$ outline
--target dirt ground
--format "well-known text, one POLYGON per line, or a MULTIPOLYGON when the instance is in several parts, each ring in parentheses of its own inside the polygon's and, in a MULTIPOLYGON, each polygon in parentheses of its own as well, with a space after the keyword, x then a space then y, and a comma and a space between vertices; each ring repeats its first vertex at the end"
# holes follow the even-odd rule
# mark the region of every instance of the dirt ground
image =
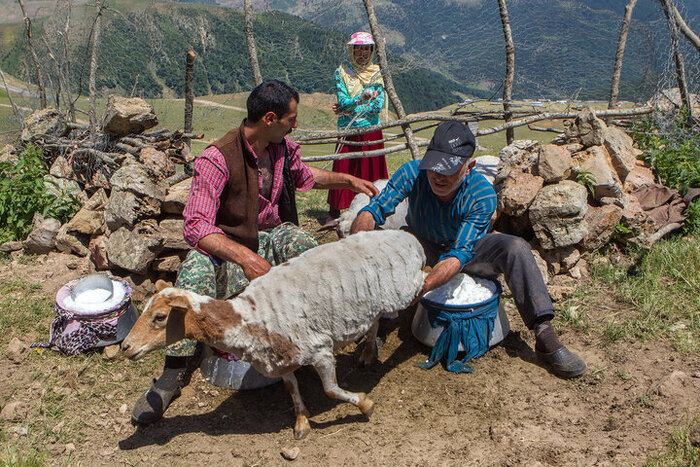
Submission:
MULTIPOLYGON (((134 402, 159 374, 162 360, 156 354, 141 362, 106 360, 101 351, 78 357, 64 357, 49 351, 31 353, 18 365, 0 356, 0 404, 21 401, 28 409, 25 419, 1 422, 3 441, 21 451, 36 447, 50 454, 43 461, 53 465, 282 465, 289 462, 280 455, 283 449, 299 447, 296 465, 638 465, 665 449, 669 434, 700 414, 700 356, 676 353, 668 343, 654 340, 605 343, 596 332, 565 329, 561 340, 586 359, 590 371, 579 379, 566 381, 555 378, 534 360, 533 337, 524 327, 512 304, 506 306, 513 331, 506 344, 494 348, 473 363, 473 374, 452 374, 437 366, 428 372, 415 366, 428 357, 428 349, 416 341, 410 333, 411 310, 383 326, 387 333, 378 364, 362 369, 355 365, 352 345, 337 356, 339 385, 349 390, 366 392, 375 403, 374 413, 368 420, 353 406, 327 399, 313 369, 301 368, 297 373, 302 394, 310 411, 312 432, 302 441, 293 440, 293 411, 290 397, 282 384, 248 392, 237 392, 209 385, 198 372, 161 421, 147 428, 132 427, 128 419, 134 402), (47 394, 60 394, 60 410, 48 410, 47 394)), ((88 261, 53 253, 28 262, 17 259, 0 266, 0 283, 20 277, 32 284, 40 284, 48 301, 66 281, 89 272, 88 261)), ((608 313, 624 313, 601 292, 590 303, 606 303, 589 309, 592 321, 608 313)), ((32 332, 21 338, 26 342, 48 338, 32 332)), ((3 355, 11 335, 1 338, 3 355)), ((148 290, 148 280, 136 289, 148 290)))

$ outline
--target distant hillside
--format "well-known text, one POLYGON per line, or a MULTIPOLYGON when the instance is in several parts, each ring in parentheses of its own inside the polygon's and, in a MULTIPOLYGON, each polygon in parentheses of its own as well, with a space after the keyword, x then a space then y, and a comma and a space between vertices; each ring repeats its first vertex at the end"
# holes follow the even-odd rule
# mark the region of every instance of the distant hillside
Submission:
MULTIPOLYGON (((97 85, 103 91, 115 90, 123 94, 132 94, 148 97, 184 95, 184 61, 186 52, 191 49, 197 53, 195 72, 195 95, 230 93, 248 90, 253 86, 243 31, 244 20, 242 11, 207 5, 154 3, 139 12, 121 8, 121 14, 107 13, 102 35, 97 85)), ((333 92, 333 71, 346 56, 345 34, 316 25, 297 17, 275 11, 255 15, 254 25, 260 64, 264 78, 277 78, 290 83, 303 92, 333 92)), ((461 100, 455 93, 485 92, 471 89, 428 69, 417 67, 402 59, 392 60, 392 66, 396 66, 395 85, 408 112, 433 110, 461 100)), ((24 77, 24 63, 28 60, 24 37, 15 30, 11 35, 4 26, 4 36, 0 42, 7 44, 0 58, 4 71, 24 77)), ((75 76, 73 86, 86 92, 89 54, 86 48, 86 29, 75 32, 76 45, 73 51, 75 76)), ((36 36, 50 29, 50 19, 33 22, 36 36)))
MULTIPOLYGON (((507 0, 516 51, 516 80, 513 94, 518 97, 567 97, 580 90, 580 96, 586 98, 603 98, 607 97, 622 16, 627 2, 622 0, 507 0)), ((390 51, 404 57, 411 57, 416 63, 444 74, 466 85, 495 90, 503 79, 505 53, 497 2, 484 0, 383 0, 374 2, 378 18, 386 34, 390 51)), ((656 0, 638 0, 630 30, 624 64, 621 88, 623 99, 644 98, 651 92, 666 61, 668 31, 656 0)), ((253 0, 256 9, 278 9, 309 19, 318 24, 348 33, 367 28, 366 13, 361 1, 341 2, 334 0, 253 0)), ((696 0, 676 0, 676 4, 695 31, 700 30, 700 2, 696 0)), ((217 0, 222 5, 239 6, 243 0, 217 0)))

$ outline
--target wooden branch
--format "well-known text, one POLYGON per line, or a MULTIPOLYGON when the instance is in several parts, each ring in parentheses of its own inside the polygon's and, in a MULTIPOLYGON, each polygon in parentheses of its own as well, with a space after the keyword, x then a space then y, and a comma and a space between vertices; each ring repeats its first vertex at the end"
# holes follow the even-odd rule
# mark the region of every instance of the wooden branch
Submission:
POLYGON ((191 177, 192 176, 184 172, 179 173, 165 179, 166 184, 170 187, 174 185, 191 177))
POLYGON ((670 5, 677 24, 679 27, 681 32, 692 45, 700 52, 700 37, 697 36, 687 24, 682 17, 680 13, 674 5, 670 5))
MULTIPOLYGON (((506 74, 503 89, 503 99, 504 119, 505 123, 509 123, 512 119, 511 106, 513 80, 514 78, 514 48, 512 35, 506 2, 505 0, 497 0, 499 8, 501 20, 505 43, 506 59, 506 74)), ((514 140, 514 129, 509 127, 506 131, 506 136, 507 144, 511 144, 514 140)))
POLYGON ((136 138, 128 137, 123 137, 119 139, 122 142, 135 147, 140 148, 148 147, 150 145, 148 145, 144 143, 140 140, 136 138))
POLYGON ((190 132, 193 130, 192 124, 193 120, 193 104, 194 100, 193 81, 193 72, 195 56, 195 52, 191 50, 187 53, 186 60, 185 85, 185 96, 184 119, 184 127, 185 131, 190 132))
POLYGON ((96 75, 98 66, 97 62, 97 58, 101 29, 101 22, 103 10, 102 0, 96 0, 97 14, 93 25, 91 54, 89 84, 89 117, 90 131, 94 134, 97 130, 96 103, 96 75))
MULTIPOLYGON (((65 80, 62 75, 59 63, 54 54, 45 36, 42 33, 41 37, 44 44, 47 50, 47 52, 53 63, 58 85, 57 96, 63 94, 63 90, 66 86, 65 80)), ((61 97, 66 105, 69 101, 67 97, 63 96, 61 97)), ((57 98, 57 107, 60 111, 60 103, 57 98)), ((69 82, 67 86, 70 86, 69 82)), ((67 104, 66 109, 67 111, 67 104)))
POLYGON ((652 245, 669 233, 682 227, 682 224, 678 223, 670 223, 663 227, 649 237, 649 243, 652 245))
POLYGON ((42 109, 47 107, 47 99, 43 81, 42 72, 36 52, 33 44, 31 28, 31 21, 26 11, 23 0, 17 0, 22 11, 25 25, 25 30, 27 37, 29 50, 37 76, 37 85, 39 89, 40 101, 41 107, 42 109))
POLYGON ((245 36, 248 52, 251 68, 256 86, 262 83, 263 79, 261 73, 256 50, 254 33, 253 30, 252 5, 252 0, 244 0, 244 26, 245 36))
POLYGON ((559 134, 563 133, 563 130, 560 130, 552 128, 541 127, 530 125, 528 125, 528 128, 533 131, 548 132, 559 134))
POLYGON ((20 129, 22 129, 24 122, 21 114, 15 104, 10 93, 3 71, 0 68, 0 76, 2 79, 12 110, 19 123, 20 129))
MULTIPOLYGON (((629 0, 625 8, 625 13, 622 24, 619 37, 618 42, 613 73, 611 81, 611 88, 608 106, 609 109, 613 109, 617 100, 619 92, 619 85, 627 37, 632 14, 637 1, 638 0, 629 0)), ((608 119, 607 123, 609 124, 610 120, 608 119)))
POLYGON ((693 110, 687 83, 683 57, 679 47, 678 28, 675 16, 672 12, 673 5, 672 0, 659 0, 662 6, 663 11, 668 23, 674 60, 676 69, 676 76, 678 83, 681 100, 683 104, 688 110, 688 119, 691 124, 694 122, 693 110))
MULTIPOLYGON (((389 70, 386 54, 384 37, 379 27, 372 0, 363 0, 364 5, 367 12, 370 29, 376 45, 376 51, 383 80, 386 92, 400 120, 406 119, 406 113, 400 100, 395 90, 391 74, 389 70)), ((411 152, 411 155, 414 160, 419 157, 418 148, 414 139, 412 130, 409 123, 403 123, 401 126, 411 152)))
POLYGON ((73 100, 70 82, 71 84, 71 59, 69 39, 70 35, 71 1, 66 4, 68 9, 66 17, 66 22, 64 27, 64 31, 62 35, 64 52, 63 65, 65 71, 63 75, 66 82, 65 90, 67 98, 68 112, 67 112, 69 121, 74 122, 75 120, 75 101, 73 100))
POLYGON ((116 143, 115 142, 114 147, 126 153, 133 154, 137 154, 140 150, 140 148, 136 147, 123 143, 116 143))

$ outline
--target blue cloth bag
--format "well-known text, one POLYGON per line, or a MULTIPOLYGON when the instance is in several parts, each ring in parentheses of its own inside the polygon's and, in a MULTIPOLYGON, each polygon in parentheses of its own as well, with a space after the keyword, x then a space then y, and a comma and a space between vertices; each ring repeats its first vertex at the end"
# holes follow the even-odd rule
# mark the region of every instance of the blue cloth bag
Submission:
POLYGON ((451 305, 434 302, 425 297, 421 298, 421 303, 427 313, 428 321, 432 327, 444 326, 444 329, 438 338, 432 350, 429 360, 418 365, 425 370, 430 369, 442 361, 448 371, 459 373, 473 373, 473 368, 466 363, 470 360, 482 356, 488 349, 499 307, 500 296, 502 288, 499 282, 495 281, 497 289, 492 297, 482 302, 468 305, 451 305), (466 355, 461 361, 456 360, 460 343, 464 348, 466 355))

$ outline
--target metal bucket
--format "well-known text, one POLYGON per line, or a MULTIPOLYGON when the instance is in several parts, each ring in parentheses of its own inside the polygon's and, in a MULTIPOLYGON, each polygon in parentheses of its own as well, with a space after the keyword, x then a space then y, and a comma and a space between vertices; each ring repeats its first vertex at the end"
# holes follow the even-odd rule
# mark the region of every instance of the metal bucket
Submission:
POLYGON ((268 378, 262 375, 258 372, 248 363, 241 360, 230 360, 213 352, 210 347, 205 346, 204 355, 200 366, 200 370, 206 381, 218 386, 236 390, 245 390, 256 389, 268 386, 278 382, 282 378, 268 378))

